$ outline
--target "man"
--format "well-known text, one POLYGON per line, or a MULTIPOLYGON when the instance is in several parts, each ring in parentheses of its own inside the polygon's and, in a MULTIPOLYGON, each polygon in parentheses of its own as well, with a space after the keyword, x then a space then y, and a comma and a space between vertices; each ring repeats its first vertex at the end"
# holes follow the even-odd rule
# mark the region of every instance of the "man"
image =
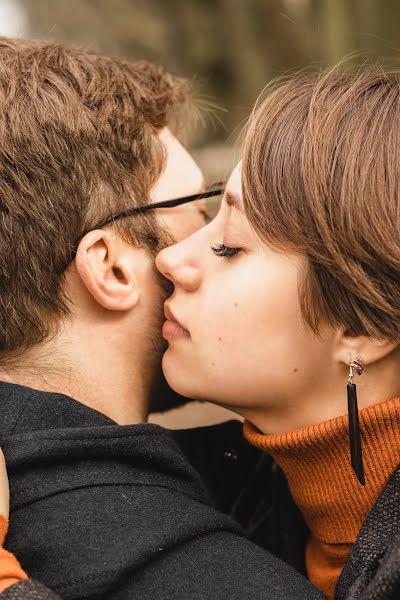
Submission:
MULTIPOLYGON (((53 44, 2 39, 0 46, 0 242, 0 343, 1 347, 0 420, 1 443, 8 463, 11 491, 11 527, 6 546, 17 555, 26 571, 65 598, 241 598, 319 598, 319 594, 302 577, 242 537, 237 523, 214 507, 229 509, 238 490, 233 468, 229 474, 224 460, 224 444, 212 428, 177 437, 155 425, 145 425, 159 373, 163 290, 152 264, 155 252, 172 237, 182 237, 201 225, 203 206, 158 210, 132 210, 152 202, 196 194, 203 186, 201 171, 167 128, 173 113, 186 102, 185 84, 147 63, 128 63, 53 44), (189 462, 201 468, 213 461, 211 472, 203 474, 207 488, 189 462), (191 450, 190 462, 180 447, 191 450)), ((251 451, 240 441, 244 456, 238 475, 244 477, 251 451)), ((225 453, 227 460, 237 457, 232 451, 225 453)))

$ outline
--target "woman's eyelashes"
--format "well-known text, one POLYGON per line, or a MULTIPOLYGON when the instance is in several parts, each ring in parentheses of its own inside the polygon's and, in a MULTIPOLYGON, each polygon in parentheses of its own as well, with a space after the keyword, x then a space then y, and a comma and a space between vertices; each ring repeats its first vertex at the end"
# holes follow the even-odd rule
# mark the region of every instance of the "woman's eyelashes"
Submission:
POLYGON ((236 247, 237 248, 225 246, 224 244, 215 244, 211 246, 212 251, 217 255, 217 256, 230 258, 239 253, 241 249, 236 247))

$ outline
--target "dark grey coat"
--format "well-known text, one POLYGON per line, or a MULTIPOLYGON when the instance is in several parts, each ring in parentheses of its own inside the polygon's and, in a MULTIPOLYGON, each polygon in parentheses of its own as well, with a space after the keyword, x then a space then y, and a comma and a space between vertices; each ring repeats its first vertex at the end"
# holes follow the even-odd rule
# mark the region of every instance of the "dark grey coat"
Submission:
MULTIPOLYGON (((240 425, 235 423, 175 435, 156 425, 119 426, 104 416, 65 396, 44 393, 0 382, 0 444, 4 450, 9 472, 11 495, 10 527, 5 546, 17 556, 27 573, 47 586, 64 600, 81 599, 131 600, 135 598, 158 600, 317 600, 323 597, 304 577, 269 553, 246 539, 238 523, 228 515, 241 488, 246 488, 254 465, 260 455, 240 437, 240 425), (193 467, 206 474, 202 478, 193 467)), ((3 598, 22 590, 23 598, 27 600, 30 583, 20 583, 4 593, 3 598)))

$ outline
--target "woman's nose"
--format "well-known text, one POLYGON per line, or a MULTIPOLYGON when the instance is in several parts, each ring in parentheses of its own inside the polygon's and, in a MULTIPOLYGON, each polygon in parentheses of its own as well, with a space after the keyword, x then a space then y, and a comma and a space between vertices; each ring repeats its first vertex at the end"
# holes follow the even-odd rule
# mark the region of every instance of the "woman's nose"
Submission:
POLYGON ((184 241, 164 249, 160 251, 156 258, 156 266, 162 275, 171 281, 175 287, 181 287, 188 291, 195 291, 198 287, 200 283, 200 272, 194 261, 190 256, 184 240, 184 241))

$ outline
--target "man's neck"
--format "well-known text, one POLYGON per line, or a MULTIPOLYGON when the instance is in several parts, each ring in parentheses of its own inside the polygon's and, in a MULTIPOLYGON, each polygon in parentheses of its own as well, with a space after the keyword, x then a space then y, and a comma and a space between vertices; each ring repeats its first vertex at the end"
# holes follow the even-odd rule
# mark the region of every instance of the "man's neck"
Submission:
POLYGON ((0 380, 20 385, 41 391, 64 394, 100 412, 121 425, 147 422, 149 409, 149 385, 139 372, 132 356, 129 365, 108 356, 108 361, 101 359, 101 353, 107 354, 102 347, 97 346, 96 350, 95 359, 89 348, 85 351, 83 342, 78 356, 73 359, 69 356, 60 356, 56 349, 54 353, 47 352, 32 353, 21 360, 21 365, 16 364, 8 368, 0 368, 0 380))

